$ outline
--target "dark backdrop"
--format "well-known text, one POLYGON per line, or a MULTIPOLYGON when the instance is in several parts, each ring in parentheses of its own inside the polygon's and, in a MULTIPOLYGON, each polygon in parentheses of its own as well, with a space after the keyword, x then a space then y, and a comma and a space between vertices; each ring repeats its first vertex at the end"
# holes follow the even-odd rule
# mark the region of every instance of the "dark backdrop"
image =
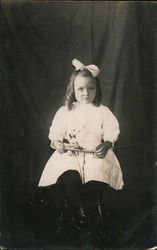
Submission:
POLYGON ((146 247, 154 245, 156 240, 155 233, 155 178, 156 172, 154 160, 155 116, 155 94, 157 38, 156 19, 157 6, 155 2, 84 2, 18 1, 8 2, 2 1, 1 6, 1 27, 2 59, 3 78, 1 96, 1 127, 2 135, 0 156, 1 160, 1 228, 2 246, 25 246, 31 244, 31 229, 23 218, 26 212, 25 208, 31 204, 33 192, 36 188, 44 166, 53 151, 49 148, 48 131, 53 117, 56 111, 61 104, 70 75, 74 68, 71 64, 72 58, 77 58, 85 64, 93 63, 99 66, 101 70, 100 78, 103 95, 102 103, 107 105, 114 113, 119 120, 121 131, 115 150, 120 161, 124 175, 125 186, 118 197, 118 208, 121 227, 123 232, 121 241, 122 246, 139 246, 146 247))

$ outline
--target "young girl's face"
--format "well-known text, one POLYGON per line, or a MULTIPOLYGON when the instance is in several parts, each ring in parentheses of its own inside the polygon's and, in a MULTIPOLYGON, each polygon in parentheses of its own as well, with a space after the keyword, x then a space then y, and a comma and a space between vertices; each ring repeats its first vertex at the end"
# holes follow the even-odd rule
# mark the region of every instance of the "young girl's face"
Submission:
POLYGON ((96 96, 96 85, 94 79, 92 79, 89 77, 77 76, 74 82, 74 89, 75 97, 78 102, 82 104, 93 103, 94 100, 96 96))

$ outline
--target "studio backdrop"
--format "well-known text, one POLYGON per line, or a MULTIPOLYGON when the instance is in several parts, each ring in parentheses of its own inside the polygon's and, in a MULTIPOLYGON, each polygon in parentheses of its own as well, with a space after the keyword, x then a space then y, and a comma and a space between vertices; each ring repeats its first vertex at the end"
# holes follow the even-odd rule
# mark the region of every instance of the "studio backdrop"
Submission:
MULTIPOLYGON (((102 104, 107 105, 116 116, 120 124, 120 134, 119 139, 115 146, 115 150, 122 167, 125 185, 121 197, 121 208, 130 219, 136 214, 139 219, 133 231, 142 228, 141 233, 137 240, 139 244, 147 245, 155 243, 155 178, 156 172, 154 156, 155 134, 155 89, 156 73, 155 68, 157 48, 156 12, 157 6, 155 2, 126 2, 122 1, 94 2, 89 1, 85 2, 21 1, 1 1, 2 68, 3 76, 1 94, 2 104, 0 108, 2 137, 0 154, 1 160, 1 220, 3 241, 7 242, 10 235, 15 234, 16 223, 23 217, 21 206, 31 199, 32 194, 36 188, 45 164, 52 153, 48 136, 49 130, 54 114, 61 105, 70 76, 74 69, 71 59, 76 58, 85 64, 97 64, 101 70, 99 77, 103 94, 102 104)), ((128 228, 134 226, 128 222, 128 228)), ((121 215, 123 224, 124 215, 121 215)))

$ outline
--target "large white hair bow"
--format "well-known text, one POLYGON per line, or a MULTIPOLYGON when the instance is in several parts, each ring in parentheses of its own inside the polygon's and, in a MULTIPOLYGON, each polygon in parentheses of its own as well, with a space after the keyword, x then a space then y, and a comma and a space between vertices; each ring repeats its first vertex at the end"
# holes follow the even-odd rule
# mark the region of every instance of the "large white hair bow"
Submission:
POLYGON ((88 65, 86 66, 79 61, 80 60, 74 59, 73 58, 72 63, 75 67, 77 71, 78 70, 81 70, 85 68, 86 69, 90 71, 93 76, 93 77, 97 77, 100 72, 100 69, 95 65, 88 65))

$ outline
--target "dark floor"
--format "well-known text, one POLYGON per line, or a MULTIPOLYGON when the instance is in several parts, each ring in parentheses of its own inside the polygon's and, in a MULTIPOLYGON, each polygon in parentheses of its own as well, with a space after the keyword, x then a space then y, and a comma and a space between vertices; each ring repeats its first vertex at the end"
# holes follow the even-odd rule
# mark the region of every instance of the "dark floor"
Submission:
POLYGON ((122 191, 111 191, 108 195, 102 194, 100 199, 103 219, 101 223, 97 207, 96 201, 89 197, 85 197, 84 201, 86 212, 86 216, 82 222, 81 218, 76 207, 72 206, 67 209, 62 219, 63 220, 58 220, 60 212, 55 206, 49 194, 45 192, 35 193, 32 195, 27 195, 22 203, 16 196, 14 207, 7 210, 5 219, 3 222, 3 227, 1 237, 1 246, 8 248, 38 248, 63 249, 61 248, 71 249, 82 248, 80 249, 111 248, 149 248, 156 245, 156 238, 153 221, 153 215, 156 210, 154 206, 142 203, 143 199, 138 202, 139 198, 139 194, 134 191, 134 195, 130 196, 128 190, 122 191))

